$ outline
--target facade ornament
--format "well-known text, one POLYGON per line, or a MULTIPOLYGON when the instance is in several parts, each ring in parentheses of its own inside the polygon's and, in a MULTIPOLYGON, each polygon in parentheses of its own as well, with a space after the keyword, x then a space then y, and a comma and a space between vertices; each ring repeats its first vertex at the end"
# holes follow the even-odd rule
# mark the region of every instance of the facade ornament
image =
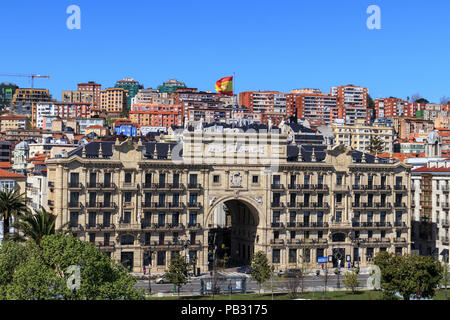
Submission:
POLYGON ((315 148, 314 150, 314 147, 312 153, 311 158, 311 162, 316 162, 315 148))
POLYGON ((212 205, 217 199, 217 197, 213 197, 210 201, 209 206, 213 206, 212 205))
POLYGON ((99 158, 102 158, 103 156, 102 144, 103 143, 99 142, 99 150, 98 154, 99 158))
POLYGON ((158 159, 157 145, 155 142, 155 146, 153 155, 153 159, 158 159))
POLYGON ((240 172, 236 172, 232 174, 231 179, 231 187, 242 187, 242 177, 240 172))
POLYGON ((169 144, 168 152, 167 157, 169 159, 173 158, 172 157, 171 149, 171 145, 169 144))
POLYGON ((262 200, 262 199, 263 198, 259 197, 256 196, 252 198, 260 205, 261 207, 263 203, 262 200))
POLYGON ((363 151, 361 161, 362 163, 366 163, 367 161, 367 159, 365 154, 363 151))
POLYGON ((82 157, 85 158, 86 156, 86 149, 84 144, 83 146, 82 153, 82 157))

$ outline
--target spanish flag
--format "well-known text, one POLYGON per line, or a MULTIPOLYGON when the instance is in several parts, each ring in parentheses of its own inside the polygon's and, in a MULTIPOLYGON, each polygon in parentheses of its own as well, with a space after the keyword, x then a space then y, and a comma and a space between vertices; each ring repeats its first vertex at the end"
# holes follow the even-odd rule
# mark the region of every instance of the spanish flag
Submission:
POLYGON ((215 90, 220 94, 229 96, 233 96, 233 84, 232 86, 233 77, 231 76, 229 77, 225 77, 221 79, 216 82, 215 90))

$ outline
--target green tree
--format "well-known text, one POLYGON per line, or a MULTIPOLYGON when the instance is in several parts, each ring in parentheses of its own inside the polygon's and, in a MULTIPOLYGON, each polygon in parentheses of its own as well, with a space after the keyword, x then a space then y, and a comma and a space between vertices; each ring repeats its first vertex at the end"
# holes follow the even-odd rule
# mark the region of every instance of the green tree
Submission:
POLYGON ((447 287, 449 279, 449 264, 445 262, 442 262, 442 284, 444 287, 445 291, 445 298, 447 301, 448 297, 447 292, 447 287))
POLYGON ((380 268, 381 272, 381 288, 385 299, 394 299, 397 292, 401 294, 405 300, 409 300, 414 296, 420 298, 432 298, 442 278, 442 267, 439 262, 428 256, 421 256, 415 253, 402 256, 396 254, 384 252, 380 252, 374 259, 374 264, 380 268))
POLYGON ((356 292, 356 288, 360 285, 359 284, 357 277, 357 272, 355 271, 349 271, 344 274, 343 283, 345 287, 350 288, 353 294, 357 293, 356 292))
MULTIPOLYGON (((34 213, 28 212, 18 218, 18 221, 11 225, 21 233, 14 235, 13 239, 19 241, 24 241, 27 239, 31 239, 38 244, 42 243, 43 236, 48 235, 54 234, 55 230, 56 216, 48 212, 47 212, 45 208, 42 208, 34 213)), ((62 232, 62 229, 69 223, 67 223, 57 230, 57 232, 62 232)))
POLYGON ((114 262, 107 256, 99 251, 94 244, 82 241, 70 235, 60 234, 43 236, 39 245, 34 241, 30 240, 22 244, 10 241, 3 242, 0 248, 0 292, 2 299, 18 299, 22 300, 33 299, 61 299, 90 300, 97 299, 101 300, 120 299, 143 299, 143 291, 134 289, 135 280, 128 273, 123 266, 114 262), (70 291, 67 285, 67 281, 70 276, 68 269, 71 265, 80 266, 80 289, 70 291))
POLYGON ((261 251, 259 251, 254 254, 251 264, 251 270, 252 268, 251 277, 258 283, 259 289, 259 295, 261 292, 261 287, 263 283, 270 279, 272 273, 271 268, 269 264, 269 262, 265 253, 261 251))
POLYGON ((377 153, 375 154, 382 153, 384 150, 384 144, 382 140, 377 136, 375 136, 371 138, 370 143, 366 150, 371 153, 377 153))
POLYGON ((165 277, 170 283, 174 284, 177 288, 178 295, 179 297, 181 287, 187 283, 188 277, 189 264, 186 261, 186 259, 177 253, 171 260, 169 270, 165 273, 165 277))
POLYGON ((29 211, 26 204, 26 198, 25 194, 20 194, 20 191, 17 189, 12 189, 10 190, 6 190, 0 191, 0 216, 3 220, 3 233, 4 239, 8 239, 9 235, 9 231, 12 218, 17 218, 29 211))

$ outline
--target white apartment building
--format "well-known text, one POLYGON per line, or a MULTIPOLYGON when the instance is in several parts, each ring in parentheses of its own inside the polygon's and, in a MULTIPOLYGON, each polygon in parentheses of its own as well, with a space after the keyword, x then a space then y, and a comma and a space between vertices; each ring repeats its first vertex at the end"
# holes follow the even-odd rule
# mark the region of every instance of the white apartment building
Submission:
POLYGON ((411 174, 412 200, 411 206, 412 216, 412 226, 411 237, 412 245, 411 250, 417 252, 422 255, 432 256, 440 261, 449 262, 449 226, 450 218, 449 214, 450 208, 450 160, 444 161, 430 161, 425 166, 412 170, 411 174))

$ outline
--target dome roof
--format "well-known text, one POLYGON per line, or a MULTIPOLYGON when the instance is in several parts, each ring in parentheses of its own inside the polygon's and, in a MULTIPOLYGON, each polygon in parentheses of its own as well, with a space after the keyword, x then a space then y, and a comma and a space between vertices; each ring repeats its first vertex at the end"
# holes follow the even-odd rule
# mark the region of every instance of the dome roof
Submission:
POLYGON ((16 145, 15 149, 25 149, 29 150, 29 144, 25 141, 24 141, 20 142, 20 143, 16 145))

